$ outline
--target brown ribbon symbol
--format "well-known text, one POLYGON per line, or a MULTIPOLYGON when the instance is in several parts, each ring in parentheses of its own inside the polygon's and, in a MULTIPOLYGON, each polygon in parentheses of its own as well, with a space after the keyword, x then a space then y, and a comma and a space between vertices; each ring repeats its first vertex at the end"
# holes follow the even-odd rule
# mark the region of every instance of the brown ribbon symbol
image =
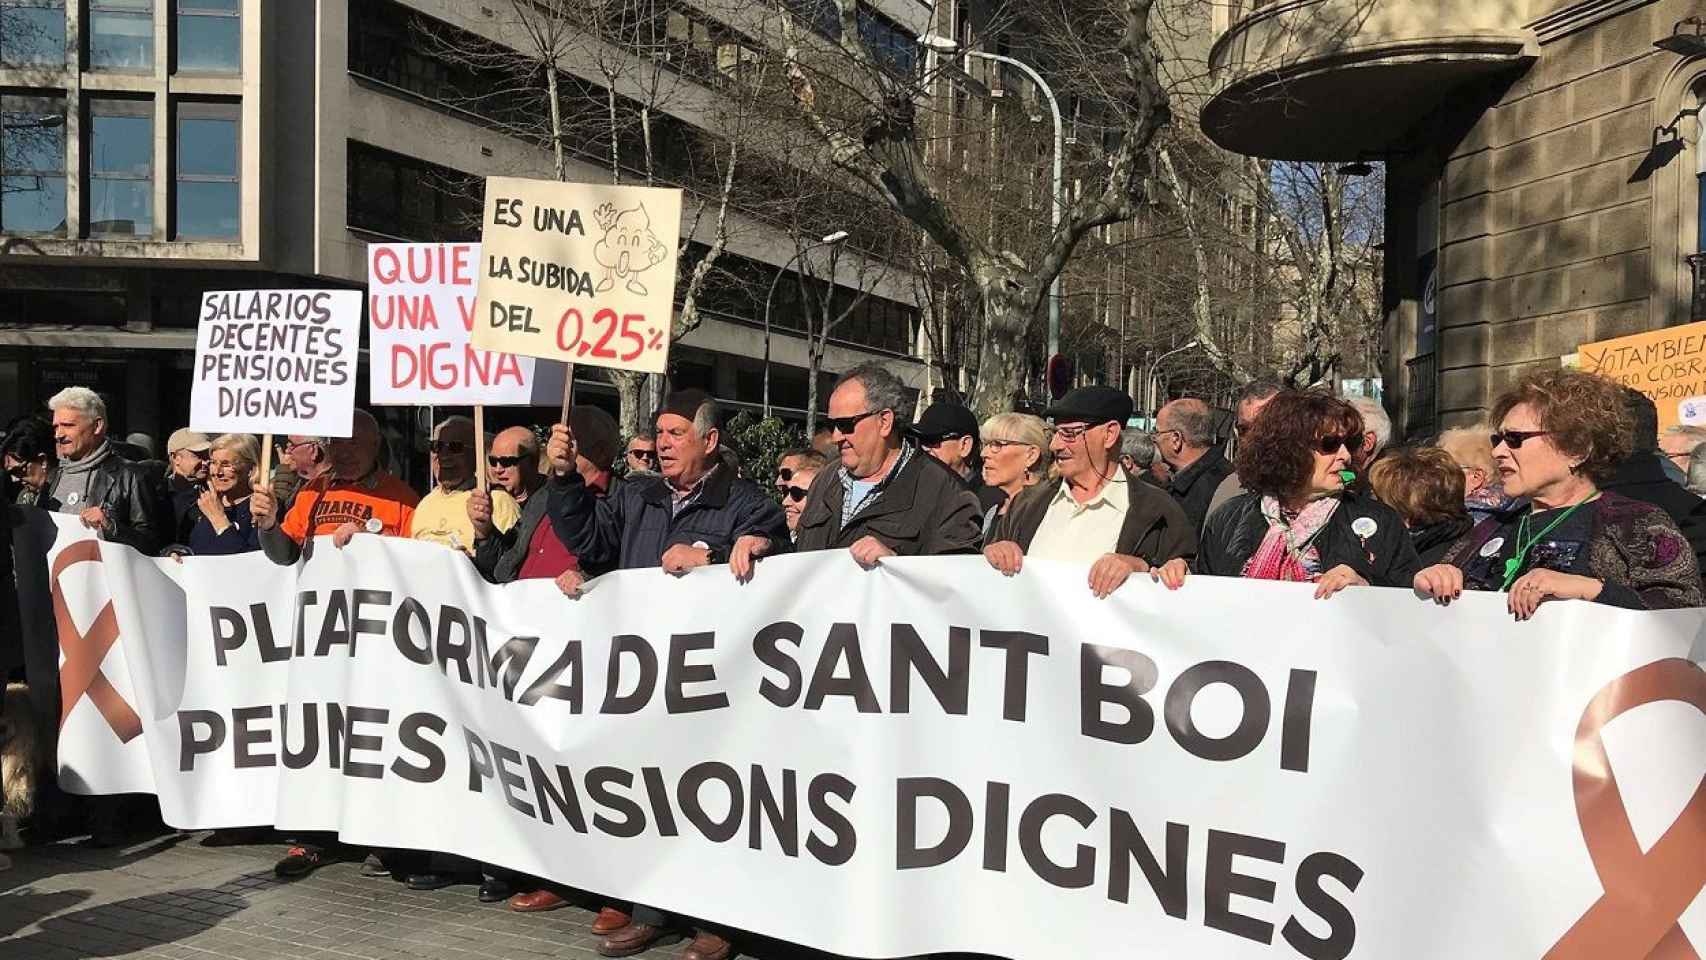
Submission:
POLYGON ((64 658, 60 673, 62 704, 61 727, 79 699, 86 695, 104 717, 121 742, 127 743, 142 733, 141 720, 101 671, 102 662, 120 635, 116 614, 110 598, 86 633, 79 632, 69 610, 59 578, 65 570, 81 562, 101 563, 98 541, 84 540, 69 544, 56 558, 51 571, 51 592, 59 642, 64 658))
POLYGON ((1706 775, 1678 817, 1653 847, 1643 854, 1630 822, 1599 731, 1612 719, 1639 706, 1668 699, 1688 703, 1706 713, 1706 673, 1686 659, 1665 659, 1634 670, 1604 687, 1585 710, 1577 729, 1573 776, 1575 801, 1584 839, 1605 892, 1545 956, 1545 960, 1699 960, 1699 955, 1676 921, 1706 884, 1706 775))

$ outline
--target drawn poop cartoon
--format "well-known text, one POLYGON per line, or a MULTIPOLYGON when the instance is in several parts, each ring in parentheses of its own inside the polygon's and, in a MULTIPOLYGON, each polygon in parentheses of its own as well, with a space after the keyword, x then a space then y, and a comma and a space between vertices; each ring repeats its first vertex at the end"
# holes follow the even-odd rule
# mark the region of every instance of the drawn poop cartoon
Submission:
POLYGON ((626 290, 639 295, 648 294, 647 288, 638 280, 638 274, 667 259, 669 251, 651 230, 649 216, 642 203, 634 208, 618 211, 613 204, 607 202, 594 209, 594 218, 606 235, 594 245, 594 256, 606 273, 595 289, 600 293, 612 288, 617 278, 626 279, 626 290))

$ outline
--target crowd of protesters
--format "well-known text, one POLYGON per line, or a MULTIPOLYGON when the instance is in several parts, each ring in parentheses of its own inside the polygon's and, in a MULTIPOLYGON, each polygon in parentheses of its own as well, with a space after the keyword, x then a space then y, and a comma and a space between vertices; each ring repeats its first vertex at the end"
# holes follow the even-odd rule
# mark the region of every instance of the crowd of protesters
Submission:
MULTIPOLYGON (((1449 429, 1427 444, 1393 447, 1392 424, 1378 402, 1256 381, 1234 397, 1228 431, 1204 399, 1178 398, 1160 408, 1150 431, 1134 426, 1131 397, 1107 386, 1078 387, 1039 415, 1004 411, 981 422, 963 405, 935 402, 912 422, 910 392, 892 372, 872 363, 844 373, 829 398, 825 427, 810 445, 784 451, 775 463, 741 463, 727 447, 719 403, 698 389, 668 394, 643 433, 624 439, 610 415, 586 405, 546 431, 514 426, 479 444, 468 418, 452 416, 434 426, 429 447, 433 486, 423 497, 384 468, 378 423, 358 409, 350 438, 283 437, 278 474, 261 478, 254 437, 173 432, 163 462, 148 460, 147 437, 110 440, 103 401, 89 389, 67 388, 47 402, 50 418, 21 420, 0 445, 16 504, 73 515, 102 538, 161 555, 226 555, 259 550, 277 564, 295 564, 319 542, 339 549, 361 536, 411 537, 460 552, 492 584, 547 578, 575 598, 589 579, 614 570, 658 568, 673 574, 720 563, 742 581, 758 575, 763 558, 790 552, 842 550, 867 570, 892 557, 980 553, 1002 575, 1017 575, 1031 558, 1079 564, 1091 596, 1105 599, 1139 576, 1175 591, 1195 575, 1312 583, 1319 600, 1360 586, 1400 587, 1443 605, 1470 591, 1500 592, 1519 621, 1549 601, 1577 599, 1642 610, 1703 605, 1700 558, 1706 554, 1706 429, 1684 425, 1661 433, 1651 400, 1592 374, 1563 369, 1529 375, 1496 400, 1488 423, 1449 429)), ((366 869, 421 890, 478 883, 480 899, 528 913, 568 904, 573 892, 493 867, 420 851, 384 851, 366 869)), ((691 933, 685 960, 725 960, 730 936, 642 904, 602 903, 593 927, 605 956, 628 956, 691 933)), ((353 854, 332 837, 297 836, 276 871, 292 878, 353 854)), ((223 831, 213 840, 238 842, 250 835, 223 831)))

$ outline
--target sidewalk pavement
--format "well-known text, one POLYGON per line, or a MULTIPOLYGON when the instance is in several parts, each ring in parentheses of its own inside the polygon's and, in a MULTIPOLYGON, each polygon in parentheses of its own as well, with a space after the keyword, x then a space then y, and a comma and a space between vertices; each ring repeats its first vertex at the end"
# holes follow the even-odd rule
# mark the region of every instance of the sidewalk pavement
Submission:
MULTIPOLYGON (((472 960, 488 958, 595 958, 597 940, 588 930, 594 913, 576 906, 528 916, 477 901, 473 885, 416 893, 391 880, 361 877, 359 863, 332 864, 299 881, 280 881, 271 872, 285 845, 202 847, 205 832, 160 837, 115 850, 93 850, 67 842, 10 852, 14 867, 0 873, 0 958, 7 960, 79 960, 83 958, 130 957, 169 960, 323 960, 472 960)), ((652 960, 676 960, 682 945, 657 946, 645 955, 652 960)), ((799 953, 785 945, 754 945, 770 957, 799 953)))

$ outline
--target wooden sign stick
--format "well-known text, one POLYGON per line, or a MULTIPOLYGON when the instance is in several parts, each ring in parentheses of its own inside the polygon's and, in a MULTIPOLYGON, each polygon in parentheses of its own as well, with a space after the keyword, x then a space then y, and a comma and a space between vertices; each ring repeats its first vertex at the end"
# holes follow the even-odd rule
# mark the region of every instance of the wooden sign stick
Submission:
POLYGON ((486 459, 487 455, 484 425, 484 408, 482 404, 476 404, 473 408, 474 427, 475 465, 477 480, 477 490, 483 493, 488 492, 489 476, 486 459))
POLYGON ((574 363, 564 363, 564 373, 565 377, 560 415, 560 422, 566 426, 570 421, 570 412, 573 396, 574 363))
POLYGON ((270 490, 272 479, 273 434, 269 432, 263 435, 260 463, 260 484, 270 490))

